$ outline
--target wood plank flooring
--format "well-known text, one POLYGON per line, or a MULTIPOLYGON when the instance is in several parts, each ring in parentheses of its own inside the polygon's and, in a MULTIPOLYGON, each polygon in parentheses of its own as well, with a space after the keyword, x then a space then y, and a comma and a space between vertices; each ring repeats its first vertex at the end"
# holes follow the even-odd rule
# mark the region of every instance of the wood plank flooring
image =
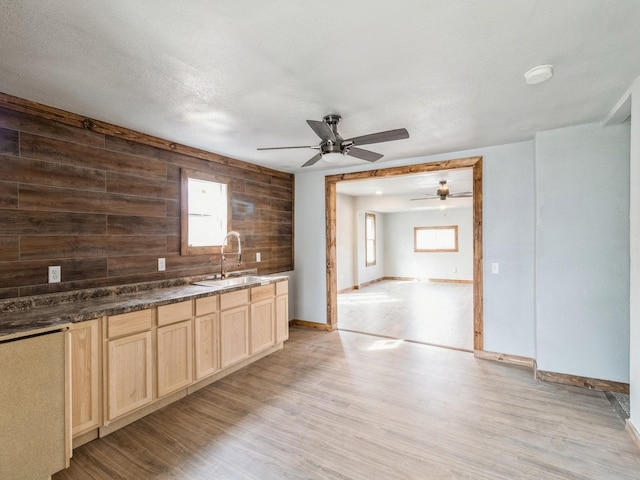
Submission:
POLYGON ((422 343, 472 351, 473 347, 473 284, 439 283, 421 281, 386 280, 338 295, 338 328, 340 329, 414 341, 422 343))
POLYGON ((624 425, 602 392, 536 381, 526 368, 475 359, 470 353, 342 331, 324 332, 313 329, 293 328, 284 349, 102 439, 95 440, 75 450, 70 468, 53 476, 54 480, 89 479, 512 479, 640 479, 640 455, 625 432, 624 425))

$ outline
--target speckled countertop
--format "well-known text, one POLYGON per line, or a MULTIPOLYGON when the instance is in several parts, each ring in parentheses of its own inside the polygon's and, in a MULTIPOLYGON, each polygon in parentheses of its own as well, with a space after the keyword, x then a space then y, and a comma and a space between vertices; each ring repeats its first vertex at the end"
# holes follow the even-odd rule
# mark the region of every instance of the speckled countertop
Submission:
MULTIPOLYGON (((0 342, 21 337, 65 328, 73 323, 85 321, 108 315, 115 315, 178 302, 190 299, 210 296, 260 285, 260 283, 238 285, 217 289, 206 286, 192 285, 189 280, 182 279, 172 281, 135 284, 106 288, 20 298, 0 302, 0 342)), ((287 276, 266 276, 261 284, 272 283, 288 279, 287 276)))

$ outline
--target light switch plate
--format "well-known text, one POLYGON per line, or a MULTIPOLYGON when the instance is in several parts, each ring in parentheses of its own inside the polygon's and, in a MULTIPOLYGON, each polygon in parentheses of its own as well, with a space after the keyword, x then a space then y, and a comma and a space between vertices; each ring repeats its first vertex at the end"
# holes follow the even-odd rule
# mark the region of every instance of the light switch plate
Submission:
POLYGON ((256 254, 256 262, 261 262, 261 254, 262 253, 258 252, 256 254))
POLYGON ((158 271, 165 271, 166 267, 166 263, 165 258, 158 258, 158 271))
POLYGON ((495 262, 494 261, 491 265, 491 273, 494 274, 499 274, 499 263, 495 262))

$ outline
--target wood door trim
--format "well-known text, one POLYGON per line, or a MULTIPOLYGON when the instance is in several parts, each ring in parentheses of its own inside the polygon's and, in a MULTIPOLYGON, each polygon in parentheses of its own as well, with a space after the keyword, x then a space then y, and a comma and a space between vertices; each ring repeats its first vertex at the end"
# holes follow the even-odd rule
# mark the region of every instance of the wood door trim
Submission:
POLYGON ((337 262, 336 243, 336 186, 338 182, 388 177, 443 170, 472 168, 473 176, 473 276, 474 347, 476 351, 483 350, 483 323, 482 244, 482 156, 477 156, 436 162, 387 168, 382 169, 325 176, 326 256, 327 327, 330 331, 337 327, 337 277, 336 266, 337 262))

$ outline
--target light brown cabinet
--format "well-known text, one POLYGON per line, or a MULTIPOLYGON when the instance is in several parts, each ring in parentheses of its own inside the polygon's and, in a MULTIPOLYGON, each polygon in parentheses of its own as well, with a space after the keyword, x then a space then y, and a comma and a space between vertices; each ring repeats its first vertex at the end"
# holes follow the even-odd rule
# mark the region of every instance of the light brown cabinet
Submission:
POLYGON ((72 400, 71 413, 74 440, 85 442, 93 435, 105 435, 177 398, 203 387, 241 365, 245 365, 280 347, 282 342, 288 338, 288 281, 259 285, 127 313, 74 324, 68 333, 71 363, 70 378, 72 400))
POLYGON ((251 330, 250 353, 254 354, 274 345, 275 341, 274 297, 274 285, 270 284, 251 288, 251 330))
POLYGON ((276 332, 275 339, 276 343, 283 342, 289 338, 289 326, 288 303, 288 281, 283 281, 275 284, 276 286, 275 309, 275 326, 276 332))
POLYGON ((142 311, 107 317, 106 367, 105 365, 106 384, 107 414, 106 423, 150 403, 153 399, 153 365, 151 324, 152 310, 148 309, 142 311), (124 335, 118 338, 112 338, 119 335, 124 335))
POLYGON ((158 307, 157 312, 156 346, 157 350, 156 360, 157 386, 158 397, 162 397, 170 393, 174 392, 191 384, 193 380, 193 329, 192 324, 193 308, 191 299, 158 307))
POLYGON ((70 328, 71 369, 72 415, 72 432, 74 437, 101 426, 101 372, 100 341, 101 337, 100 320, 97 319, 74 324, 70 328))
POLYGON ((191 384, 193 380, 193 349, 192 320, 188 320, 157 328, 157 378, 158 398, 176 391, 191 384))
POLYGON ((220 370, 218 355, 219 351, 218 340, 218 295, 201 298, 196 299, 196 318, 194 319, 195 379, 200 380, 215 373, 220 370))
POLYGON ((246 358, 249 356, 249 320, 248 289, 221 294, 220 298, 220 364, 221 368, 225 368, 246 358))

